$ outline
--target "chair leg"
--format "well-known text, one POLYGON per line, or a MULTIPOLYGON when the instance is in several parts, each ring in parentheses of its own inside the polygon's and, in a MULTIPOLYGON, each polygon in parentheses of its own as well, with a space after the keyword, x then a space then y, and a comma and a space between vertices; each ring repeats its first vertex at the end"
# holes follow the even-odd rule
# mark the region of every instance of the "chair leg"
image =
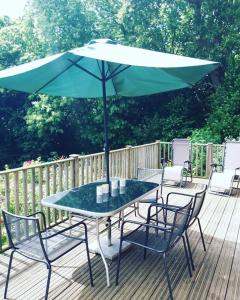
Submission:
POLYGON ((122 215, 120 211, 119 213, 118 224, 118 228, 120 228, 120 223, 121 225, 120 221, 121 222, 122 215))
POLYGON ((7 297, 8 286, 9 282, 11 269, 12 265, 13 255, 15 251, 12 251, 10 257, 8 268, 7 278, 6 281, 4 295, 4 299, 8 298, 7 297))
POLYGON ((137 212, 137 207, 135 202, 134 204, 134 216, 137 217, 137 213, 136 210, 137 212))
MULTIPOLYGON (((149 227, 147 227, 146 230, 145 245, 146 247, 148 243, 149 231, 149 227)), ((147 253, 147 249, 148 248, 144 247, 144 261, 146 259, 147 253)))
POLYGON ((167 265, 166 257, 166 253, 164 253, 163 256, 164 267, 167 280, 168 286, 170 297, 171 300, 173 300, 172 290, 169 276, 167 265))
POLYGON ((118 285, 119 279, 120 265, 121 258, 122 246, 122 238, 121 236, 119 248, 118 262, 117 266, 116 281, 116 286, 118 285))
POLYGON ((188 253, 186 243, 185 238, 183 235, 182 238, 184 247, 185 257, 186 257, 187 265, 189 273, 189 276, 192 277, 192 273, 189 261, 188 253))
POLYGON ((90 258, 89 251, 88 242, 86 239, 86 250, 87 254, 88 266, 89 270, 90 282, 92 287, 94 286, 93 281, 92 271, 90 258))
POLYGON ((202 242, 204 251, 206 252, 206 248, 203 234, 200 222, 200 220, 198 217, 197 219, 200 231, 201 237, 202 242))
MULTIPOLYGON (((158 226, 159 220, 158 212, 158 208, 156 205, 156 226, 158 226)), ((156 235, 158 235, 158 228, 156 228, 155 231, 156 231, 156 235)))
POLYGON ((193 272, 195 269, 194 262, 193 261, 191 248, 188 236, 187 231, 185 233, 187 245, 189 256, 192 268, 193 272))
POLYGON ((48 298, 49 289, 51 276, 51 266, 49 263, 47 266, 48 271, 47 286, 46 287, 45 300, 49 299, 48 298))

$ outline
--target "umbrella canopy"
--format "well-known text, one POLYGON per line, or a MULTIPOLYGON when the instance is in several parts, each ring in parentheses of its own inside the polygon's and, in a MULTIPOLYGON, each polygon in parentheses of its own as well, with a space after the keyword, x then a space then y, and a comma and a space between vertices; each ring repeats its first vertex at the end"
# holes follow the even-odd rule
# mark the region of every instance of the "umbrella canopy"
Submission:
POLYGON ((79 98, 95 98, 102 97, 104 101, 105 152, 106 158, 106 167, 107 179, 109 182, 109 161, 108 157, 109 153, 108 141, 107 110, 106 97, 115 95, 126 96, 140 96, 180 89, 193 86, 197 82, 217 67, 220 63, 205 60, 197 59, 120 45, 111 40, 105 39, 101 39, 92 41, 83 47, 78 48, 21 65, 4 70, 0 72, 0 86, 6 88, 31 93, 41 93, 56 96, 67 96, 79 98))

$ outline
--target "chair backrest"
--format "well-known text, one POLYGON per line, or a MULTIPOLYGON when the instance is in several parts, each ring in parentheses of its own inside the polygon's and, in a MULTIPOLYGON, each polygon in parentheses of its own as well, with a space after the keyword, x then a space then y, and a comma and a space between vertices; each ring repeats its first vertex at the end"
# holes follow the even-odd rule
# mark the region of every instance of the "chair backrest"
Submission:
POLYGON ((171 246, 175 241, 175 240, 181 236, 187 227, 190 215, 190 211, 192 204, 192 199, 188 204, 176 210, 175 210, 174 214, 170 214, 171 216, 169 220, 168 215, 166 217, 166 222, 168 225, 168 226, 172 227, 171 233, 169 235, 168 245, 171 246))
POLYGON ((152 182, 151 181, 158 183, 160 187, 158 197, 162 196, 163 177, 164 173, 164 166, 162 169, 158 169, 142 168, 137 168, 137 179, 139 180, 152 182))
POLYGON ((203 204, 205 198, 207 187, 207 185, 201 185, 202 189, 197 192, 196 192, 195 196, 193 200, 193 203, 190 215, 189 222, 191 225, 191 222, 197 218, 199 214, 203 204))
POLYGON ((159 169, 145 168, 137 168, 137 179, 140 180, 147 181, 151 181, 152 177, 154 180, 156 177, 160 179, 160 182, 162 182, 163 176, 163 169, 159 169))
POLYGON ((172 143, 172 159, 173 165, 178 165, 183 166, 185 161, 189 160, 190 162, 191 158, 191 144, 190 140, 186 139, 174 139, 172 143))
POLYGON ((224 169, 229 169, 233 170, 238 167, 240 167, 240 141, 227 141, 225 144, 224 163, 223 161, 224 169))
POLYGON ((15 215, 8 212, 4 210, 2 210, 3 217, 5 226, 10 244, 12 248, 25 255, 34 259, 46 261, 46 255, 41 237, 40 226, 38 218, 19 216, 15 215))

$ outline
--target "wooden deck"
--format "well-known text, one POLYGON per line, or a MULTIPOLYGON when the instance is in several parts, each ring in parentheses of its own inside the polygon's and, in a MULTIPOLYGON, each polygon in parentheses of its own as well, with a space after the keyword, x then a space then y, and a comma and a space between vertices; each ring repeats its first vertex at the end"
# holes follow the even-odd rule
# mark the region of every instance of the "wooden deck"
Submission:
MULTIPOLYGON (((190 279, 185 264, 182 242, 170 252, 168 263, 173 290, 174 298, 179 300, 192 299, 240 299, 240 198, 239 193, 232 197, 207 194, 206 198, 200 217, 207 247, 206 254, 203 250, 198 229, 195 223, 190 232, 190 237, 196 269, 190 279)), ((147 258, 144 262, 142 249, 133 247, 127 251, 122 260, 119 286, 115 288, 116 260, 110 264, 110 275, 112 284, 110 288, 106 287, 105 271, 101 258, 96 255, 91 255, 95 287, 90 287, 85 254, 81 246, 55 262, 51 281, 49 299, 80 299, 84 300, 91 299, 105 299, 124 300, 131 299, 135 300, 142 299, 168 299, 168 293, 166 281, 164 276, 162 260, 154 253, 149 253, 147 258)), ((22 299, 26 300, 43 299, 46 283, 47 270, 43 264, 33 262, 16 255, 13 265, 13 269, 9 287, 8 299, 22 299)), ((9 251, 0 255, 0 299, 3 299, 3 293, 9 256, 9 251)), ((112 231, 115 236, 120 235, 116 225, 112 231)), ((164 188, 164 193, 168 192, 176 188, 164 188)))

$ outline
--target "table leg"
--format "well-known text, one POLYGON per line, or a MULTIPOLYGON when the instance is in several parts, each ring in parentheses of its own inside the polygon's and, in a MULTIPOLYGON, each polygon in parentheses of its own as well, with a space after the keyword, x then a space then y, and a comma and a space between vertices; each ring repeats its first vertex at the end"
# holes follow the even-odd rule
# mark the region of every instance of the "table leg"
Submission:
POLYGON ((108 234, 108 245, 109 247, 112 246, 111 237, 111 219, 109 216, 107 219, 108 234))
MULTIPOLYGON (((102 258, 105 268, 106 274, 107 286, 110 287, 109 270, 107 262, 105 257, 100 243, 99 234, 99 220, 100 219, 96 218, 96 228, 97 242, 99 249, 100 254, 102 258)), ((111 218, 110 221, 111 223, 111 218)), ((110 241, 111 243, 111 240, 110 241)))

